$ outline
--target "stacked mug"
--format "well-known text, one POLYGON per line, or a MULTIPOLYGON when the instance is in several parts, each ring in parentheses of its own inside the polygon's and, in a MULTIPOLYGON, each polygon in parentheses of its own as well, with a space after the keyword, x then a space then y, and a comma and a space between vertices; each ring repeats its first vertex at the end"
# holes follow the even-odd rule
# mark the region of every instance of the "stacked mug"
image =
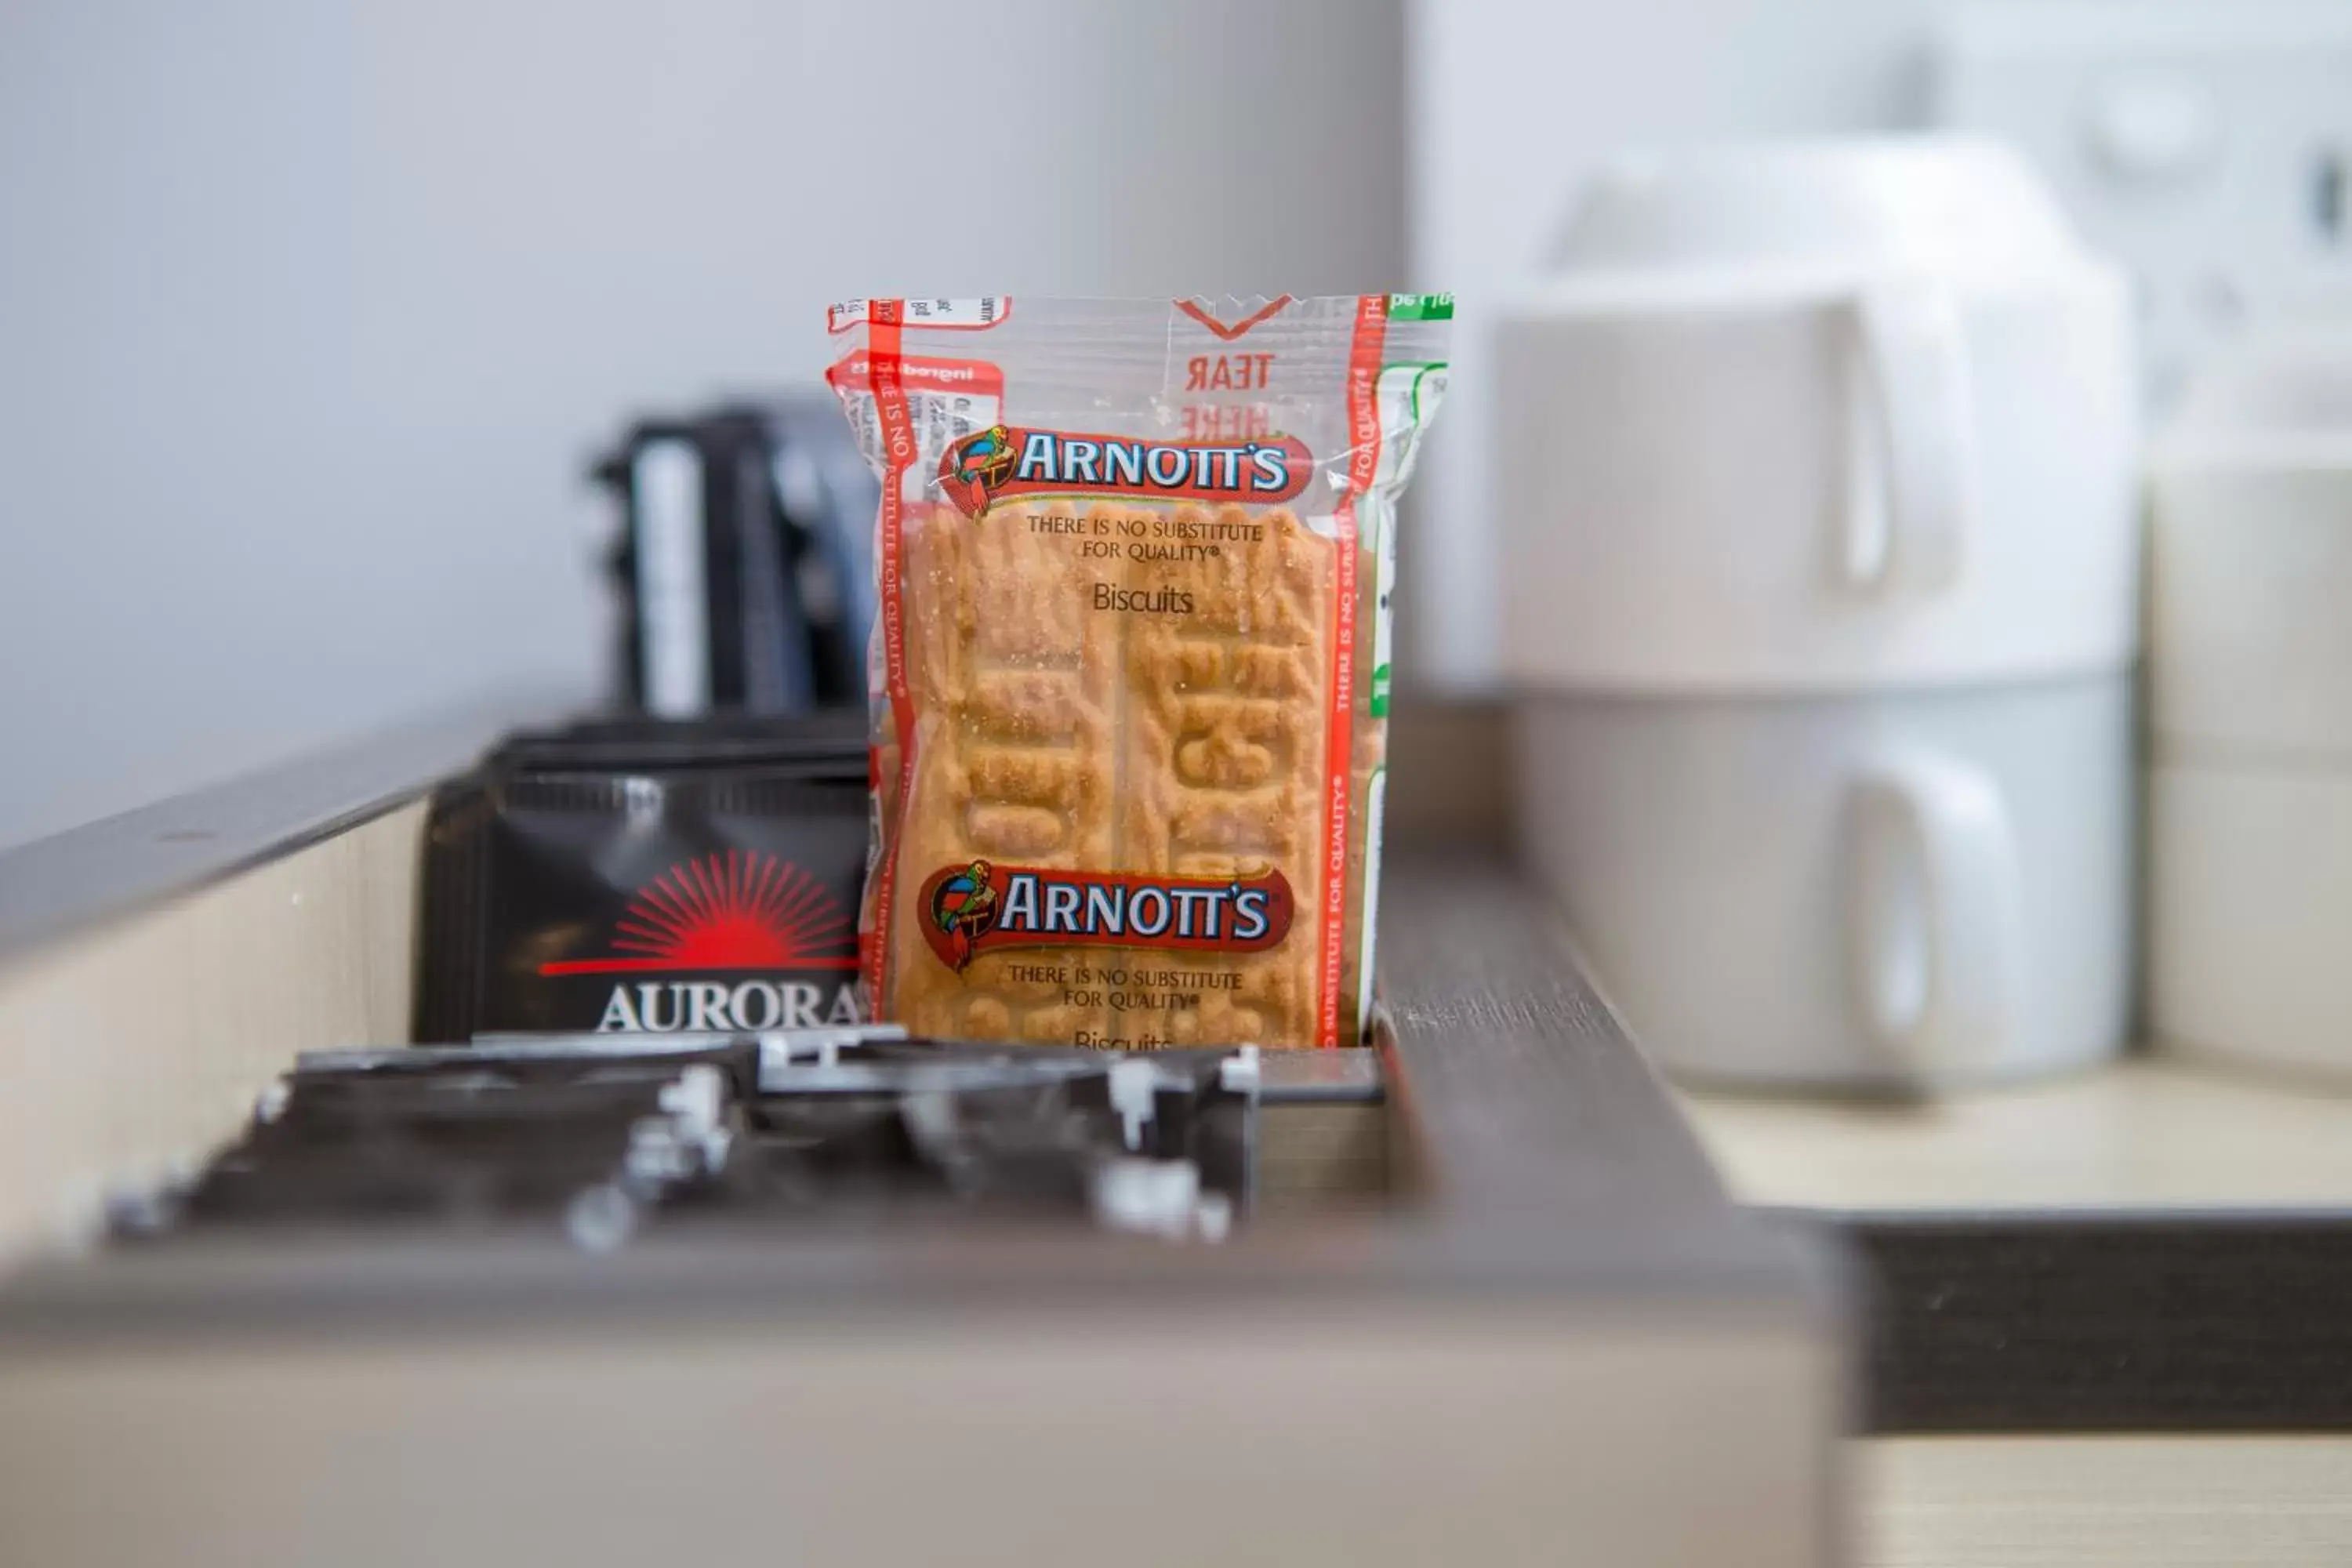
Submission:
POLYGON ((2159 1047, 2226 1063, 2350 1075, 2352 1068, 2352 325, 2305 325, 2287 335, 2252 340, 2207 368, 2154 458, 2151 489, 2149 875, 2149 1024, 2159 1047))
POLYGON ((2137 375, 2126 282, 2078 247, 2041 185, 2010 153, 1970 138, 1938 137, 1760 147, 1621 163, 1601 172, 1565 239, 1556 277, 1499 328, 1496 363, 1506 617, 1523 848, 1559 900, 1601 986, 1657 1060, 1699 1080, 1801 1089, 1909 1092, 2079 1067, 2117 1051, 2128 1027, 2133 851, 2130 675, 2137 628, 2137 375))

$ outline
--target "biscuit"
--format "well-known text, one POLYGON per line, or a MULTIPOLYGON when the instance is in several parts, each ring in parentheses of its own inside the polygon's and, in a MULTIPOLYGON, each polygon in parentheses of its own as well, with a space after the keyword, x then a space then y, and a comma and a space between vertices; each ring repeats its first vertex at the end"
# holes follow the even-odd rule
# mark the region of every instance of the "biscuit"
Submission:
POLYGON ((1072 869, 1109 865, 1116 854, 1117 710, 1122 685, 1117 626, 1087 609, 1073 588, 1071 552, 1028 529, 1029 508, 1008 503, 979 524, 944 505, 912 510, 904 527, 901 574, 916 763, 895 853, 906 894, 897 901, 888 944, 889 1016, 920 1034, 1067 1045, 1085 1033, 1104 1033, 1106 1007, 1072 1006, 1059 984, 1017 981, 1009 971, 1044 966, 1037 951, 982 953, 961 973, 940 963, 926 947, 915 887, 925 868, 981 858, 1072 869))
MULTIPOLYGON (((1289 510, 1215 509, 1219 521, 1260 525, 1261 540, 1180 562, 1081 559, 1066 540, 1031 528, 1040 505, 1006 501, 976 521, 943 506, 908 515, 901 564, 916 764, 897 847, 898 886, 888 943, 887 1013, 919 1033, 1054 1043, 1313 1045, 1322 805, 1335 544, 1307 529, 1289 510), (1168 992, 1137 988, 1115 1009, 1108 988, 1033 978, 1039 972, 1118 963, 1097 951, 1033 946, 982 952, 959 973, 930 952, 915 889, 929 869, 978 859, 1053 868, 1245 879, 1278 869, 1290 884, 1301 916, 1281 944, 1256 954, 1134 954, 1159 971, 1211 969, 1233 977, 1168 1005, 1135 1005, 1168 992), (1185 614, 1098 610, 1097 584, 1127 590, 1192 606, 1185 614)), ((1087 526, 1154 516, 1153 509, 1100 504, 1085 510, 1087 526)), ((1187 505, 1171 514, 1186 523, 1208 518, 1210 509, 1187 505)))

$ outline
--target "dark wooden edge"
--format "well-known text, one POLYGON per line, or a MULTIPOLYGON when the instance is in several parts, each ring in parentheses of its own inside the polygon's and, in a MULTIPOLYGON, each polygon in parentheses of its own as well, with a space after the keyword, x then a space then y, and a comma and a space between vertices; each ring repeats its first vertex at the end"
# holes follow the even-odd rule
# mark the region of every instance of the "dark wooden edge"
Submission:
POLYGON ((1266 1105, 1381 1104, 1385 1097, 1379 1051, 1368 1048, 1340 1051, 1268 1053, 1263 1059, 1260 1100, 1266 1105))
POLYGON ((918 1313, 996 1301, 1066 1311, 1092 1301, 1260 1302, 1331 1309, 1430 1300, 1622 1310, 1639 1321, 1753 1321, 1839 1343, 1844 1328, 1840 1266, 1821 1226, 1734 1206, 1663 1088, 1568 957, 1548 907, 1497 862, 1474 857, 1427 861, 1396 855, 1384 885, 1381 966, 1389 1018, 1383 1046, 1391 1111, 1422 1177, 1404 1202, 1381 1214, 1265 1218, 1223 1247, 1172 1247, 1066 1230, 799 1236, 786 1241, 682 1237, 591 1258, 551 1243, 132 1250, 30 1266, 0 1292, 0 1345, 163 1333, 417 1332, 459 1324, 538 1331, 551 1321, 756 1319, 797 1312, 918 1313))
POLYGON ((1827 1216, 1853 1241, 1869 1312, 1863 1380, 1867 1426, 1877 1433, 2352 1432, 2352 1216, 2337 1211, 2139 1211, 1858 1212, 1827 1216))
POLYGON ((506 729, 576 711, 579 702, 546 696, 524 696, 407 725, 0 852, 0 960, 305 847, 413 800, 447 775, 467 767, 506 729))

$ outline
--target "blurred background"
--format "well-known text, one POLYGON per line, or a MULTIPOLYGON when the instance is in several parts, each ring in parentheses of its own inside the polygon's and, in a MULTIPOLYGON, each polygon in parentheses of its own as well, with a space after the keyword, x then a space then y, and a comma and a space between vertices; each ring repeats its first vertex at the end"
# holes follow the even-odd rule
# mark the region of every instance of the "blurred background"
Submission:
MULTIPOLYGON (((1685 0, 1634 9, 1593 0, 1211 0, 1182 9, 1041 0, 998 7, 696 0, 668 5, 6 0, 0 16, 0 451, 11 503, 0 563, 0 844, 23 841, 392 723, 506 694, 591 697, 614 689, 617 611, 647 584, 627 542, 653 506, 646 421, 816 385, 825 301, 862 294, 1453 291, 1460 300, 1453 389, 1414 490, 1401 571, 1399 681, 1431 715, 1515 700, 1519 835, 1641 1034, 1693 1074, 1757 1066, 1742 1021, 1781 1005, 1790 1040, 1824 1037, 1857 976, 1900 1033, 2007 1044, 1975 1069, 2037 1070, 2113 1053, 2128 1034, 2141 880, 2152 876, 2158 991, 2217 937, 2200 911, 2268 907, 2307 943, 2352 897, 2351 617, 2343 321, 2352 263, 2352 4, 1685 0), (885 77, 875 38, 937 39, 937 64, 885 77), (2133 718, 2142 648, 2155 678, 2149 784, 2133 718), (1717 1016, 1673 1016, 1696 963, 1717 1016), (2322 773, 2326 798, 2265 804, 2264 791, 2322 773), (2261 858, 2246 835, 2300 811, 2261 858)), ((1851 1083, 1854 1059, 1779 1062, 1763 1077, 1851 1083)), ((2293 1025, 2352 1008, 2294 993, 2293 1025)))
POLYGON ((585 473, 637 412, 814 380, 827 360, 824 305, 862 293, 1342 291, 1400 287, 1405 266, 1404 25, 1396 4, 1221 0, 1180 9, 1037 0, 992 9, 984 27, 965 5, 688 0, 682 4, 313 4, 307 0, 5 0, 0 18, 0 457, 12 498, 0 559, 0 843, 37 836, 400 720, 527 688, 596 689, 607 643, 594 565, 611 510, 585 473), (873 42, 883 30, 943 40, 940 71, 881 86, 873 42))
MULTIPOLYGON (((320 5, 293 0, 6 0, 0 25, 0 452, 13 502, 0 561, 0 843, 35 836, 491 689, 594 682, 604 646, 592 542, 606 519, 583 468, 635 410, 813 376, 824 355, 814 311, 832 297, 893 290, 1136 292, 1451 287, 1463 300, 1461 363, 1476 368, 1496 302, 1536 276, 1593 163, 1621 146, 1925 125, 1937 115, 1938 40, 1951 8, 1927 0, 1690 0, 1633 9, 1595 0, 1230 0, 1167 8, 1020 0, 983 29, 958 5, 685 0, 658 11, 619 3, 320 5), (875 113, 860 49, 882 27, 952 39, 955 63, 922 85, 938 101, 875 113)), ((1487 382, 1459 375, 1419 496, 1449 547, 1409 542, 1403 633, 1408 678, 1479 692, 1496 669, 1487 382)), ((2126 26, 2094 29, 2112 50, 2136 47, 2126 26)), ((2123 22, 2176 8, 2124 4, 2123 22)))

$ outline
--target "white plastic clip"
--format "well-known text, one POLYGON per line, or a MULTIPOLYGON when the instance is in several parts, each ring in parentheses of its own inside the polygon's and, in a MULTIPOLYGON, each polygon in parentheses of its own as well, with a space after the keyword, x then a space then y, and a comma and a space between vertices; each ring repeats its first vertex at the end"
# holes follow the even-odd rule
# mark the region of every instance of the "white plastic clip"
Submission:
POLYGON ((718 1126, 723 1106, 724 1079, 718 1068, 707 1063, 698 1063, 685 1068, 677 1079, 662 1089, 657 1100, 662 1110, 669 1112, 680 1122, 682 1131, 690 1137, 699 1137, 718 1126))
POLYGON ((1160 1162, 1145 1159, 1123 1159, 1109 1162, 1097 1169, 1091 1189, 1092 1208, 1098 1222, 1110 1230, 1182 1240, 1192 1230, 1199 1191, 1197 1168, 1187 1161, 1160 1162))
POLYGON ((637 1216, 636 1206, 625 1193, 612 1184, 603 1184, 579 1193, 566 1208, 565 1229, 573 1243, 584 1250, 599 1253, 613 1252, 625 1241, 635 1227, 637 1216))
POLYGON ((1129 1058, 1115 1062, 1108 1072, 1108 1090, 1112 1107, 1121 1119, 1125 1145, 1130 1152, 1140 1150, 1142 1131, 1154 1121, 1159 1074, 1157 1068, 1149 1060, 1129 1058))
POLYGON ((1260 1049, 1255 1044, 1241 1046, 1234 1054, 1224 1058, 1219 1064, 1219 1085, 1227 1091, 1255 1095, 1260 1088, 1262 1078, 1260 1049))

